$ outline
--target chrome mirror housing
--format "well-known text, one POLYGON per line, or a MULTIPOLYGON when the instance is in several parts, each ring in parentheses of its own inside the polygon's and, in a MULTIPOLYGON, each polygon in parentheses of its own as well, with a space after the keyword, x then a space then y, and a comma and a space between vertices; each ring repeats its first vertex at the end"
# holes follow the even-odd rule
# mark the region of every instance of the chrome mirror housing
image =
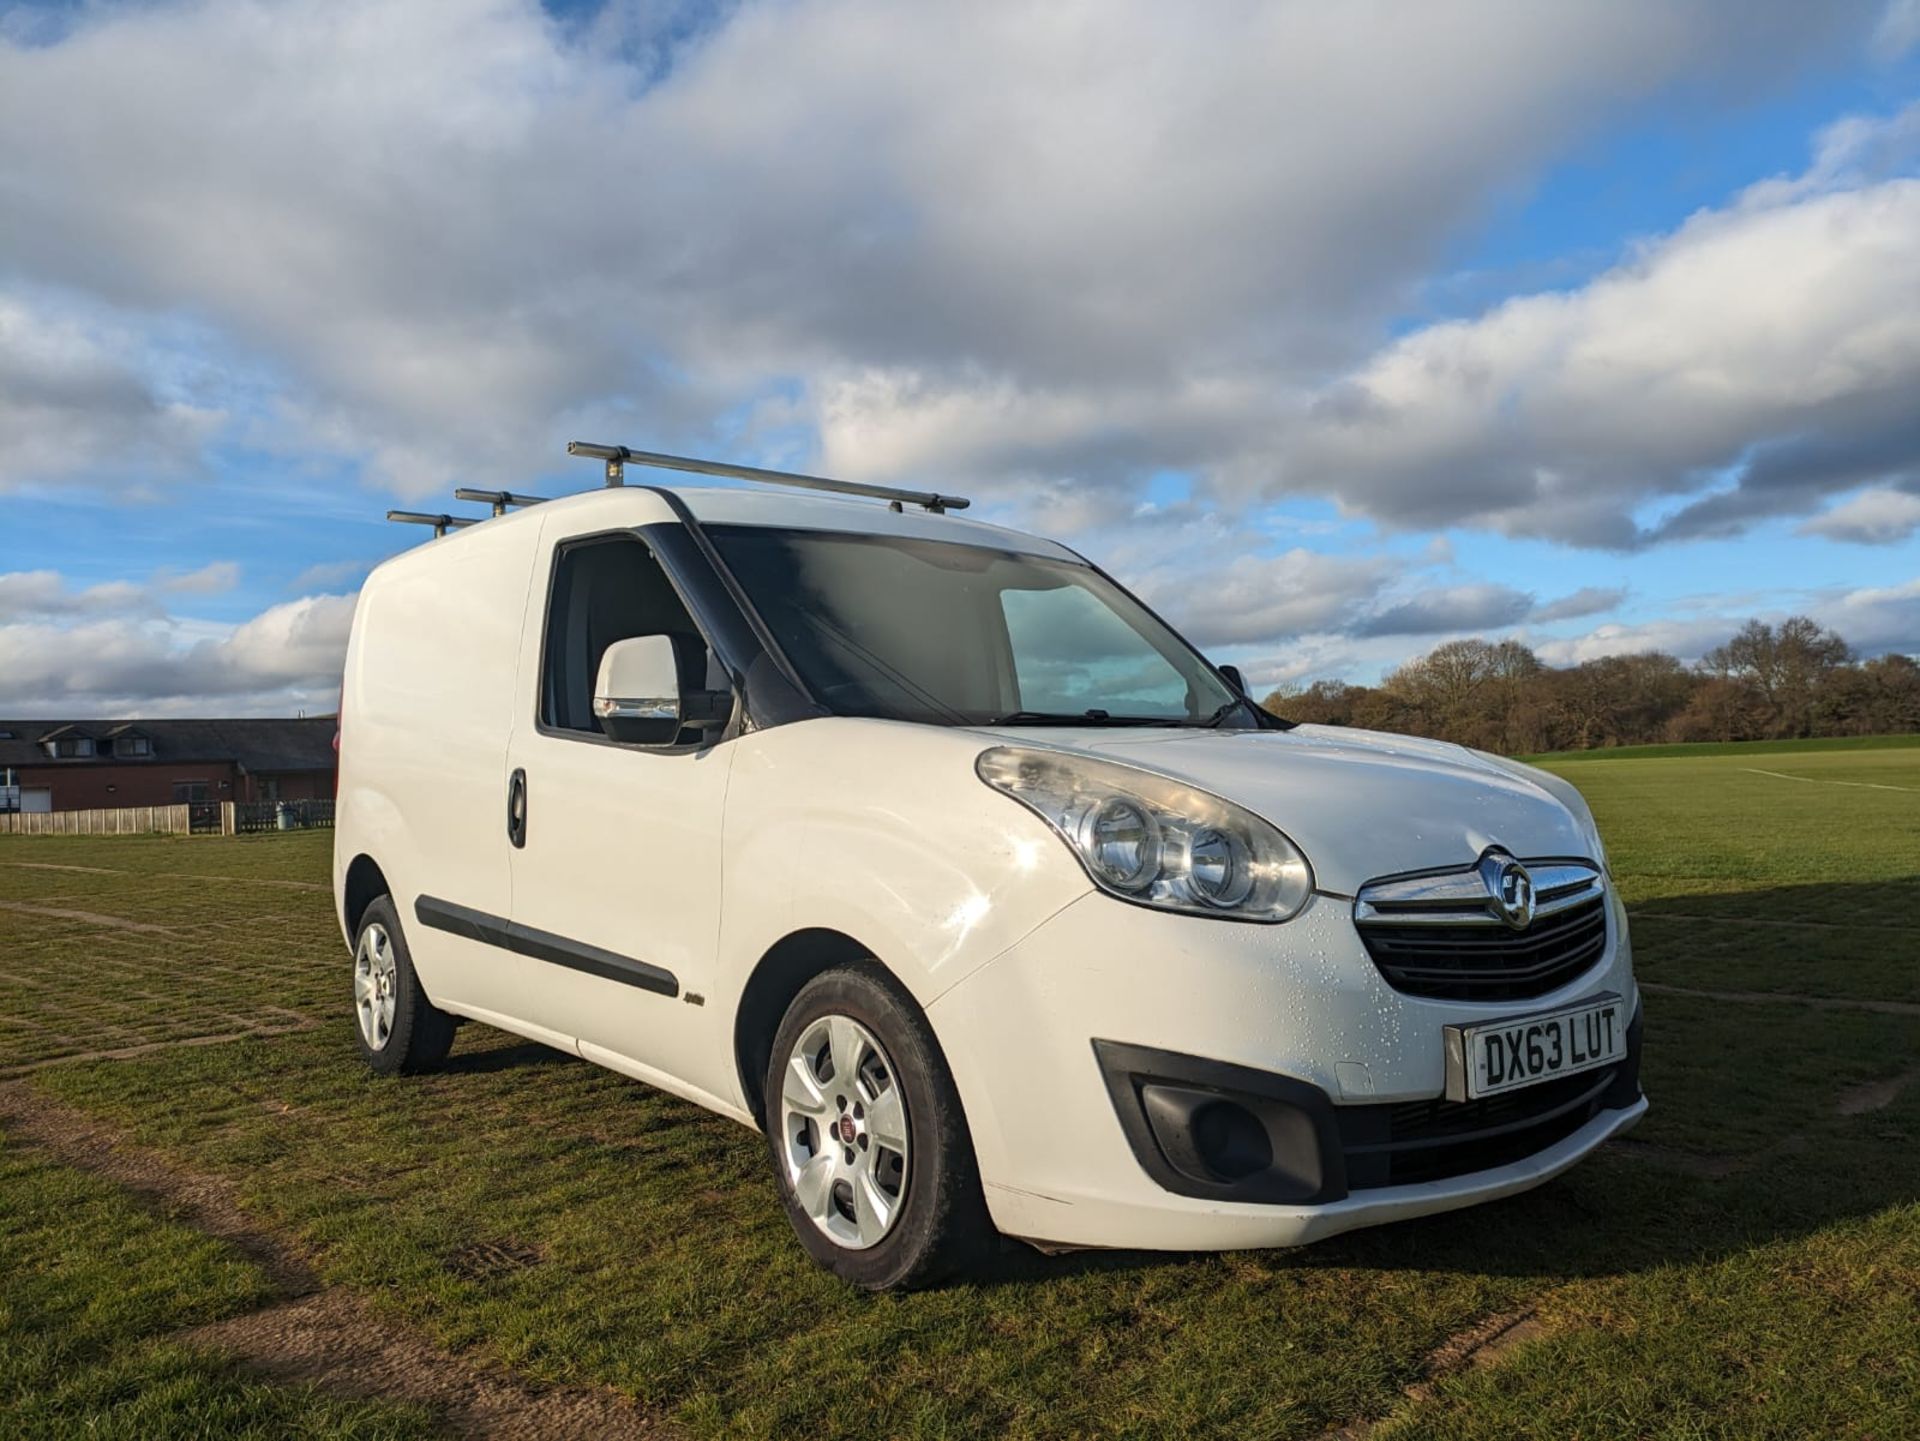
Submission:
POLYGON ((668 635, 650 635, 619 640, 609 645, 602 655, 594 691, 593 711, 603 733, 613 740, 626 744, 670 746, 676 742, 683 724, 683 703, 674 646, 668 635))

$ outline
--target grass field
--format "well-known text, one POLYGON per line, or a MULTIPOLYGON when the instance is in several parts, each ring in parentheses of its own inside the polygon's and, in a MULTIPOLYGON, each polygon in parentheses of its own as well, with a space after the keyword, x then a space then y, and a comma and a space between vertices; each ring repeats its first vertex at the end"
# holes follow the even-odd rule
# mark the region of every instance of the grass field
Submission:
POLYGON ((1920 746, 1883 744, 1552 760, 1593 802, 1630 910, 1649 1012, 1644 1077, 1654 1110, 1640 1129, 1545 1189, 1493 1206, 1348 1237, 1303 1251, 1184 1257, 1007 1255, 974 1281, 904 1298, 855 1295, 805 1264, 781 1214, 757 1136, 636 1084, 476 1026, 464 1029, 446 1072, 409 1081, 371 1078, 354 1058, 343 953, 330 916, 326 837, 0 841, 0 1435, 403 1435, 554 1405, 584 1434, 989 1436, 1920 1437, 1920 746), (320 1306, 418 1362, 366 1369, 346 1347, 331 1363, 290 1364, 288 1332, 320 1306))
POLYGON ((1732 742, 1643 744, 1606 748, 1543 753, 1519 758, 1535 765, 1575 761, 1675 758, 1696 759, 1735 755, 1806 754, 1828 751, 1909 750, 1917 743, 1912 734, 1894 734, 1732 742))

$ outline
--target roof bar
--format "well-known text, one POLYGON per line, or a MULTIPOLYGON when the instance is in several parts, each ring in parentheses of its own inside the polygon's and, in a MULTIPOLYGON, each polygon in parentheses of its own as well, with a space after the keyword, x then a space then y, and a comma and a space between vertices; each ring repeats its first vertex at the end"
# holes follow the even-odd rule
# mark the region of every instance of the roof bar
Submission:
POLYGON ((387 521, 429 525, 433 527, 436 538, 443 537, 449 529, 463 528, 478 523, 478 517, 459 517, 443 513, 437 514, 395 510, 389 510, 386 514, 387 521))
POLYGON ((624 484, 623 466, 628 463, 673 470, 888 500, 896 510, 909 503, 937 514, 969 507, 967 498, 890 487, 630 449, 626 447, 574 441, 567 445, 568 454, 604 460, 607 486, 624 484))
POLYGON ((509 507, 523 507, 544 503, 547 498, 501 490, 497 491, 461 487, 454 490, 455 499, 468 502, 486 504, 492 507, 492 514, 497 517, 503 515, 509 507))

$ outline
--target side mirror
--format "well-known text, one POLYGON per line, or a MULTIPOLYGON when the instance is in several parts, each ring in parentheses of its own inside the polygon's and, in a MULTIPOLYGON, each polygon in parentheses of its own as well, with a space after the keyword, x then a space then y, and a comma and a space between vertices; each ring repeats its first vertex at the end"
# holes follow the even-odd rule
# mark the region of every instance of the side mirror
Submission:
POLYGON ((1223 664, 1216 667, 1240 696, 1244 697, 1248 695, 1247 686, 1244 678, 1238 667, 1230 664, 1223 664))
POLYGON ((593 711, 604 734, 615 741, 637 745, 672 746, 683 726, 681 693, 674 645, 667 635, 651 635, 624 639, 610 644, 602 655, 594 692, 593 711))

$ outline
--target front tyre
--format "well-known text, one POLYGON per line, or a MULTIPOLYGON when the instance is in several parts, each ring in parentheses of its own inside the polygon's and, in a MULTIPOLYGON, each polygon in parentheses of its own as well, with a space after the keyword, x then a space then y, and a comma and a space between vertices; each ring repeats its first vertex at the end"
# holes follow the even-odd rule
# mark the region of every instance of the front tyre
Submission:
POLYGON ((991 1236, 963 1111, 939 1047, 919 1009, 883 969, 871 961, 829 969, 808 983, 791 1004, 776 1034, 765 1085, 765 1125, 784 1202, 799 1240, 817 1262, 845 1280, 869 1290, 908 1289, 952 1274, 983 1252, 991 1236))
POLYGON ((434 1067, 446 1057, 454 1040, 455 1020, 428 1001, 415 972, 392 899, 382 894, 363 913, 354 949, 353 991, 356 1031, 363 1059, 377 1074, 414 1073, 434 1067))

